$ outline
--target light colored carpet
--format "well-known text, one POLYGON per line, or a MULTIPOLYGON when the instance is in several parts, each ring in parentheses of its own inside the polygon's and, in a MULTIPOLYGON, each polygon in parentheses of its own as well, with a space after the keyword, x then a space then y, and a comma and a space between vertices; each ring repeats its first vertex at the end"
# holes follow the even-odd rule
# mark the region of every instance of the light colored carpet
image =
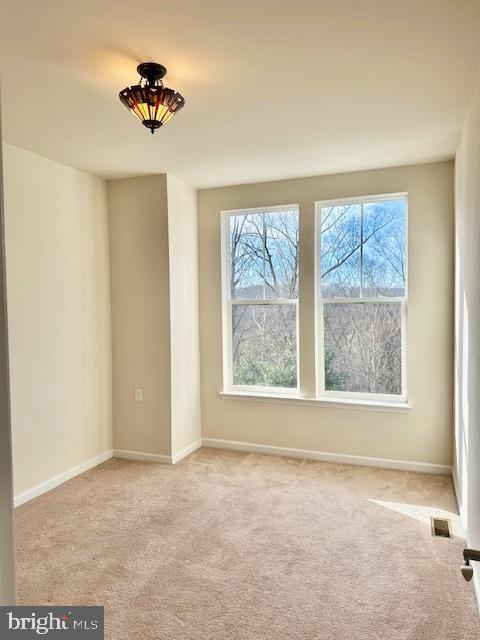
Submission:
POLYGON ((480 639, 480 627, 471 584, 464 583, 459 570, 463 541, 434 538, 415 505, 457 511, 450 478, 204 449, 174 466, 113 459, 16 509, 19 603, 94 604, 105 605, 107 638, 114 640, 431 640, 480 639))

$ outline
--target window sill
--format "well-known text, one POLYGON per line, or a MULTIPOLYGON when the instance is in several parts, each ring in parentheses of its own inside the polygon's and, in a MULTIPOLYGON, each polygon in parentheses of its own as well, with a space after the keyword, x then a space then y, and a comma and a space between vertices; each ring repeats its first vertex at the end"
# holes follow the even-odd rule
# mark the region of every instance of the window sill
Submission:
POLYGON ((232 391, 228 392, 219 392, 220 399, 233 400, 243 400, 251 402, 259 402, 277 404, 281 405, 285 404, 305 406, 312 406, 336 409, 358 410, 384 412, 393 413, 407 413, 411 411, 412 405, 406 402, 391 402, 369 401, 361 399, 309 398, 293 395, 267 394, 249 392, 232 391))

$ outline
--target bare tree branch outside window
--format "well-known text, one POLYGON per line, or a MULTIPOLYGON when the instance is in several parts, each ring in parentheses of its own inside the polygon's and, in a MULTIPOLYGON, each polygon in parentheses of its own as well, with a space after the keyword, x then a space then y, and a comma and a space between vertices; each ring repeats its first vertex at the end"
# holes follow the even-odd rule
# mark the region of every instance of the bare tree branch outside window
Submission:
MULTIPOLYGON (((325 391, 334 391, 398 396, 402 394, 402 322, 406 291, 406 197, 369 200, 322 206, 320 210, 320 287, 323 330, 323 359, 325 391)), ((299 287, 299 215, 297 206, 233 213, 228 216, 229 272, 233 385, 247 386, 294 388, 298 386, 297 373, 297 307, 299 287)))
POLYGON ((362 202, 321 207, 321 289, 323 305, 323 317, 325 390, 388 395, 402 395, 402 301, 405 297, 406 270, 405 235, 406 202, 404 198, 372 202, 362 202))
POLYGON ((231 300, 240 304, 232 303, 232 339, 233 381, 235 385, 293 388, 297 386, 297 368, 296 305, 282 302, 286 300, 295 301, 298 297, 298 241, 299 237, 298 212, 297 207, 271 211, 262 211, 229 216, 230 274, 231 300), (247 301, 278 300, 278 304, 252 304, 247 301))

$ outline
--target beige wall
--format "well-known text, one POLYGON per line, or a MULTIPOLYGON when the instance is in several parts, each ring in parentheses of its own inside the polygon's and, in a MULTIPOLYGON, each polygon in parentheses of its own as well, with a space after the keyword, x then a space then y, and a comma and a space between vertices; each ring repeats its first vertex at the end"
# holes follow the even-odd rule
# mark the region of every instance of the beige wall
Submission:
POLYGON ((149 177, 108 181, 111 272, 113 344, 113 385, 114 449, 172 457, 201 438, 198 299, 197 201, 195 189, 173 176, 160 175, 149 177), (143 389, 143 402, 134 400, 134 388, 143 389))
POLYGON ((163 455, 171 454, 170 357, 170 336, 168 228, 167 189, 165 174, 157 176, 108 181, 112 312, 114 448, 163 455), (143 402, 137 402, 134 397, 134 388, 143 389, 143 402))
POLYGON ((186 183, 170 175, 167 177, 168 199, 168 227, 169 249, 170 297, 171 349, 171 401, 172 423, 172 451, 174 455, 201 439, 199 322, 198 279, 197 193, 195 189, 186 183))
MULTIPOLYGON (((480 339, 480 75, 479 77, 456 156, 456 286, 455 387, 455 471, 457 490, 462 518, 466 530, 467 544, 480 549, 480 339)), ((477 572, 476 577, 477 594, 480 599, 480 579, 477 572)))
POLYGON ((111 449, 112 444, 111 395, 111 343, 106 189, 104 181, 18 148, 5 144, 4 149, 6 244, 14 483, 16 496, 111 449))
POLYGON ((199 192, 200 323, 203 437, 347 454, 450 465, 452 457, 452 404, 453 198, 453 162, 445 162, 373 171, 203 190, 199 192), (409 293, 407 339, 408 391, 413 408, 409 414, 385 413, 313 406, 281 405, 218 398, 222 388, 220 210, 295 203, 300 204, 300 345, 302 392, 307 395, 314 394, 314 202, 318 200, 404 191, 409 192, 409 293))

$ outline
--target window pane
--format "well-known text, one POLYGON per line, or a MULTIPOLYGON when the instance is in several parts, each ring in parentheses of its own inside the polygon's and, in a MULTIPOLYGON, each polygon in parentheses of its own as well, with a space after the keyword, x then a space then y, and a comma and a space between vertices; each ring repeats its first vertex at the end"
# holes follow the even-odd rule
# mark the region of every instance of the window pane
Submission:
POLYGON ((231 215, 229 219, 231 274, 231 294, 233 299, 298 298, 298 209, 286 209, 273 212, 231 215))
POLYGON ((325 207, 321 209, 321 284, 322 296, 326 298, 341 297, 358 297, 360 293, 361 274, 360 267, 361 223, 361 205, 357 204, 342 205, 325 207))
POLYGON ((299 229, 298 210, 285 210, 265 214, 266 244, 266 298, 298 298, 298 249, 299 229))
POLYGON ((248 385, 278 387, 297 387, 296 312, 296 305, 292 304, 276 305, 245 305, 240 304, 232 306, 233 361, 233 385, 248 385))
POLYGON ((325 388, 325 390, 338 391, 401 395, 401 303, 350 303, 340 304, 332 303, 324 305, 325 388))
POLYGON ((375 203, 365 203, 363 218, 363 234, 364 238, 363 257, 363 297, 388 296, 405 296, 405 232, 406 202, 403 198, 375 203))
POLYGON ((230 216, 230 254, 231 266, 230 273, 231 281, 230 285, 232 298, 260 299, 264 298, 265 281, 264 277, 263 218, 262 214, 230 216))

